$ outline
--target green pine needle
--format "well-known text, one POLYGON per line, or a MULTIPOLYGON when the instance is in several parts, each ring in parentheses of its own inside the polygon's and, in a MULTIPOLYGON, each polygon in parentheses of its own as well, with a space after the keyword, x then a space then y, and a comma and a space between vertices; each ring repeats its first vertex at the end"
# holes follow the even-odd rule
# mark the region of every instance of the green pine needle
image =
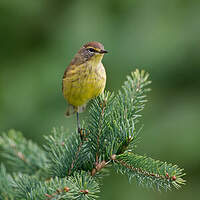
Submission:
POLYGON ((58 129, 53 128, 53 136, 47 136, 45 137, 47 142, 47 144, 43 146, 48 153, 48 157, 49 161, 48 160, 49 168, 49 172, 51 176, 65 177, 73 173, 79 166, 76 165, 79 157, 80 155, 80 151, 82 146, 82 142, 78 133, 74 133, 69 136, 68 135, 63 129, 64 128, 58 129))
POLYGON ((43 182, 38 180, 36 177, 31 177, 27 175, 21 175, 16 178, 14 184, 13 184, 15 192, 15 199, 18 200, 54 200, 85 200, 94 200, 98 198, 97 193, 99 193, 99 186, 95 179, 89 175, 85 172, 77 172, 72 176, 67 178, 63 178, 55 177, 43 182))
POLYGON ((13 130, 9 130, 7 134, 5 133, 4 132, 2 136, 0 136, 0 147, 1 151, 0 154, 6 161, 6 162, 13 172, 20 172, 28 174, 33 174, 37 173, 43 176, 44 176, 47 161, 46 152, 40 147, 36 144, 34 143, 30 140, 28 140, 24 137, 23 136, 21 132, 13 130))
POLYGON ((122 87, 122 90, 119 91, 117 95, 106 92, 95 99, 91 103, 89 110, 89 115, 88 119, 86 123, 86 129, 88 132, 88 147, 92 153, 93 157, 93 162, 100 160, 108 160, 112 154, 119 154, 123 152, 128 149, 134 149, 137 143, 137 138, 140 128, 141 127, 137 128, 137 125, 141 116, 141 112, 144 108, 145 104, 147 101, 146 97, 146 93, 151 90, 147 86, 152 82, 148 80, 149 74, 144 72, 142 69, 141 73, 137 68, 136 71, 131 74, 131 76, 127 76, 127 80, 122 87))
POLYGON ((108 166, 114 167, 119 172, 128 176, 131 181, 134 177, 137 183, 146 187, 159 190, 163 189, 168 191, 172 188, 179 188, 185 183, 183 170, 177 166, 145 156, 141 156, 134 153, 141 127, 140 121, 142 116, 142 112, 147 101, 147 94, 150 90, 148 87, 150 83, 148 73, 136 69, 127 79, 121 89, 117 94, 105 92, 90 102, 89 115, 80 133, 75 132, 69 135, 63 128, 53 130, 53 134, 46 136, 46 142, 43 149, 29 140, 25 139, 20 132, 11 130, 6 134, 0 135, 0 154, 4 160, 7 160, 9 172, 15 172, 9 176, 3 164, 0 169, 0 200, 4 199, 9 200, 74 200, 94 200, 98 198, 98 194, 100 190, 99 184, 104 176, 108 166))
POLYGON ((185 180, 181 179, 185 174, 184 172, 183 174, 183 169, 180 169, 177 165, 167 164, 167 163, 144 156, 138 155, 130 152, 126 152, 126 153, 119 155, 116 156, 113 162, 114 167, 117 171, 122 173, 128 175, 129 179, 130 180, 135 177, 138 184, 146 186, 147 188, 151 188, 159 190, 162 189, 168 190, 172 188, 173 185, 176 189, 180 188, 182 184, 185 184, 185 180))
POLYGON ((14 200, 13 188, 12 187, 13 179, 10 174, 7 173, 6 170, 5 166, 2 164, 1 163, 0 170, 0 200, 14 200))

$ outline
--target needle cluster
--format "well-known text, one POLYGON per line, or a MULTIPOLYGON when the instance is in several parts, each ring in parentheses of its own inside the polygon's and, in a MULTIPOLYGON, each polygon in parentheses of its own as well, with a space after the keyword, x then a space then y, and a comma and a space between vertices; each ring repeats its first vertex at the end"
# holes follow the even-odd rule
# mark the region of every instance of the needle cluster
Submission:
POLYGON ((106 173, 109 173, 108 169, 112 167, 119 173, 127 175, 130 181, 134 179, 138 185, 142 185, 148 188, 160 190, 168 190, 174 188, 178 188, 186 182, 181 178, 186 174, 176 165, 170 164, 144 156, 135 153, 135 149, 138 139, 138 134, 141 129, 140 120, 142 116, 141 113, 147 101, 146 95, 150 90, 148 87, 150 83, 148 74, 143 71, 136 70, 128 77, 121 89, 117 94, 106 92, 90 102, 88 119, 83 124, 80 132, 69 133, 62 129, 53 129, 52 135, 45 136, 46 142, 42 148, 36 144, 24 138, 21 133, 12 130, 0 137, 0 143, 1 155, 6 164, 1 164, 0 173, 0 199, 15 200, 62 200, 67 199, 86 200, 96 200, 100 194, 101 180, 106 173))

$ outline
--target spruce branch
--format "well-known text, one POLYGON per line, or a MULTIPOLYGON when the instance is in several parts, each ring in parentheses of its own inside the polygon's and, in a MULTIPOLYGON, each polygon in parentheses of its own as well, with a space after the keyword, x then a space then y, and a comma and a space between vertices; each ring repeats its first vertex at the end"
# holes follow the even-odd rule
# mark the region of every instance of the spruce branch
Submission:
POLYGON ((47 143, 44 147, 47 152, 49 168, 50 175, 52 176, 65 177, 72 174, 73 172, 79 168, 78 163, 78 161, 80 157, 80 151, 83 143, 78 133, 72 133, 69 137, 66 132, 62 129, 64 128, 58 129, 53 128, 53 136, 45 136, 47 143))
POLYGON ((36 174, 44 176, 47 161, 46 152, 36 144, 31 141, 24 138, 21 132, 13 130, 9 130, 7 134, 5 133, 4 132, 2 136, 0 136, 0 150, 1 150, 0 154, 6 161, 10 169, 11 167, 13 172, 20 172, 28 174, 36 174))
POLYGON ((99 186, 97 182, 87 173, 82 171, 78 173, 74 173, 74 175, 67 178, 62 178, 56 177, 52 178, 49 180, 45 181, 41 181, 36 178, 37 177, 33 177, 26 175, 21 175, 16 178, 14 182, 13 186, 15 190, 15 196, 16 200, 22 200, 20 199, 29 200, 65 200, 63 199, 70 200, 74 200, 72 199, 81 200, 93 200, 97 198, 97 193, 99 193, 99 186))
POLYGON ((149 188, 160 190, 163 189, 168 190, 172 188, 173 185, 176 189, 180 188, 180 185, 185 184, 185 182, 182 178, 185 174, 183 173, 183 169, 179 169, 177 165, 167 164, 166 162, 158 161, 160 160, 155 160, 149 157, 138 155, 131 152, 125 152, 124 154, 118 155, 113 156, 113 165, 115 169, 119 172, 128 176, 130 181, 134 176, 136 180, 139 185, 143 185, 149 188))
POLYGON ((2 164, 1 163, 0 170, 0 200, 14 200, 13 190, 12 185, 13 179, 11 175, 7 173, 5 166, 2 164))
POLYGON ((109 92, 106 92, 101 95, 92 101, 89 111, 89 115, 88 119, 86 123, 86 129, 88 132, 88 137, 86 143, 87 146, 89 150, 92 154, 93 163, 99 164, 102 161, 106 159, 106 153, 105 155, 107 143, 106 145, 106 139, 109 129, 109 125, 110 117, 112 114, 112 108, 114 99, 114 95, 109 92))
POLYGON ((147 86, 152 82, 148 80, 149 74, 142 71, 137 70, 130 75, 132 76, 127 76, 127 80, 122 87, 122 91, 119 91, 117 95, 106 92, 98 97, 92 101, 89 111, 89 117, 86 123, 86 130, 88 130, 89 134, 87 143, 93 156, 93 162, 96 162, 96 166, 103 161, 109 161, 111 155, 123 153, 125 150, 134 148, 137 141, 136 139, 139 131, 136 129, 136 125, 138 122, 141 115, 140 113, 143 109, 146 101, 146 93, 150 90, 147 86))
POLYGON ((143 71, 136 70, 128 77, 121 89, 117 94, 106 92, 91 101, 91 105, 89 109, 89 117, 85 122, 81 134, 76 132, 69 135, 63 128, 53 130, 53 135, 45 136, 46 142, 43 149, 23 137, 21 133, 12 130, 0 137, 0 148, 2 157, 8 161, 11 171, 19 174, 7 174, 4 165, 1 166, 0 175, 0 197, 9 200, 33 200, 54 200, 75 199, 80 200, 84 199, 93 200, 98 197, 100 182, 108 167, 114 167, 116 171, 127 175, 130 179, 135 178, 137 183, 146 187, 160 190, 163 189, 168 190, 172 188, 178 188, 185 183, 182 177, 186 174, 178 166, 159 161, 146 156, 135 154, 135 147, 138 140, 138 135, 142 127, 139 122, 142 115, 141 112, 144 108, 147 99, 146 94, 150 90, 148 87, 150 83, 148 79, 149 75, 143 71))
POLYGON ((137 137, 139 132, 141 128, 137 127, 139 120, 142 117, 141 112, 144 108, 147 101, 146 97, 146 93, 150 91, 149 87, 148 86, 152 82, 148 80, 149 76, 150 75, 143 70, 140 72, 137 68, 135 71, 131 73, 131 76, 127 76, 127 80, 122 87, 122 90, 119 91, 117 96, 116 99, 116 104, 114 107, 115 109, 113 115, 113 124, 115 135, 117 135, 117 139, 116 142, 120 142, 120 147, 112 153, 117 154, 123 153, 123 152, 128 149, 130 150, 134 148, 136 143, 137 143, 137 137))

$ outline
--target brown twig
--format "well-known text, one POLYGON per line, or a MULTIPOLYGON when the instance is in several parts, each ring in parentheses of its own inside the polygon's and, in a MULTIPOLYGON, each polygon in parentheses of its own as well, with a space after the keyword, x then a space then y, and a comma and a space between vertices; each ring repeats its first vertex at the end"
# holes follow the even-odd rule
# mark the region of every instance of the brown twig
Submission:
POLYGON ((56 192, 52 194, 46 194, 48 193, 44 194, 47 198, 48 197, 49 198, 45 200, 50 200, 54 198, 55 198, 55 196, 65 192, 69 192, 70 190, 70 188, 66 186, 62 189, 58 188, 57 190, 56 188, 56 192))
POLYGON ((118 163, 131 170, 131 171, 135 171, 136 172, 144 175, 158 178, 163 179, 167 179, 173 181, 177 180, 176 179, 176 176, 174 176, 170 177, 167 172, 166 175, 166 176, 161 175, 153 173, 148 172, 143 170, 140 168, 136 168, 132 166, 129 165, 123 161, 119 160, 116 159, 116 155, 113 155, 113 159, 111 159, 118 163))
POLYGON ((74 163, 77 161, 78 155, 80 152, 81 148, 83 144, 83 142, 80 142, 78 149, 75 155, 75 158, 72 162, 71 166, 69 170, 69 173, 68 174, 70 175, 73 168, 74 167, 74 163))
MULTIPOLYGON (((99 138, 101 133, 101 129, 99 129, 99 132, 97 136, 97 146, 96 159, 96 163, 99 163, 99 159, 98 161, 99 158, 99 154, 98 156, 99 152, 98 153, 99 149, 99 138)), ((104 101, 101 105, 102 109, 100 123, 99 121, 99 126, 103 125, 102 124, 102 120, 104 116, 104 111, 106 106, 106 102, 104 99, 104 101)))
POLYGON ((91 172, 91 176, 93 176, 98 172, 108 165, 111 161, 112 160, 107 161, 107 163, 104 159, 102 162, 96 164, 95 168, 93 168, 91 172))

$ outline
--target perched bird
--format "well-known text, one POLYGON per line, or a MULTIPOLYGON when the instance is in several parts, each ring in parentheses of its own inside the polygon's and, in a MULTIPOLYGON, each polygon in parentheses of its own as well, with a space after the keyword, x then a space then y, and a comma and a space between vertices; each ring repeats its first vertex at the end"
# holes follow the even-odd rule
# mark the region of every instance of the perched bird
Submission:
POLYGON ((106 73, 103 65, 101 61, 105 53, 107 53, 102 44, 98 42, 89 42, 81 47, 69 65, 65 70, 62 82, 62 89, 63 95, 67 102, 68 102, 68 106, 67 110, 66 115, 69 116, 77 112, 77 121, 78 131, 80 131, 79 114, 80 112, 84 111, 86 107, 86 103, 91 99, 97 96, 103 92, 105 87, 106 81, 106 73))

